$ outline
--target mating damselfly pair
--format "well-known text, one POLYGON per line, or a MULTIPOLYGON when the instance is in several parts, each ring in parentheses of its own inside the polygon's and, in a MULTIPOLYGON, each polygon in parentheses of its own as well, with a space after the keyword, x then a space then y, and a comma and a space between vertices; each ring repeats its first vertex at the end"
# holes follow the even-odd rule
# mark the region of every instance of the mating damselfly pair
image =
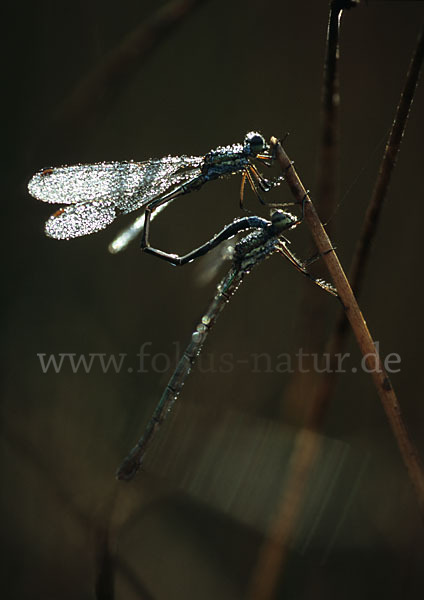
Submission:
POLYGON ((282 179, 269 181, 261 175, 252 161, 257 160, 268 166, 272 160, 272 154, 262 135, 256 132, 248 132, 242 144, 219 147, 202 157, 191 156, 167 157, 140 162, 115 162, 44 169, 35 175, 29 183, 29 191, 34 197, 47 202, 71 205, 54 213, 44 226, 48 236, 59 239, 68 239, 90 234, 104 229, 120 215, 144 208, 144 214, 118 236, 112 244, 112 251, 120 251, 140 232, 142 236, 141 245, 143 250, 177 265, 185 264, 205 254, 222 242, 243 231, 252 230, 234 246, 231 269, 218 286, 216 295, 201 319, 161 398, 144 434, 118 470, 117 478, 128 480, 134 476, 140 466, 149 443, 175 401, 212 326, 228 301, 236 291, 244 277, 255 266, 274 253, 282 254, 298 270, 330 294, 337 296, 335 289, 329 284, 312 276, 304 264, 288 248, 289 241, 284 237, 284 233, 300 224, 303 218, 303 205, 300 219, 283 210, 276 210, 270 220, 255 216, 249 216, 237 219, 203 245, 184 256, 166 253, 149 245, 149 228, 151 218, 177 197, 199 189, 208 181, 236 173, 242 173, 240 204, 243 204, 243 191, 246 178, 262 203, 259 191, 267 192, 282 179))

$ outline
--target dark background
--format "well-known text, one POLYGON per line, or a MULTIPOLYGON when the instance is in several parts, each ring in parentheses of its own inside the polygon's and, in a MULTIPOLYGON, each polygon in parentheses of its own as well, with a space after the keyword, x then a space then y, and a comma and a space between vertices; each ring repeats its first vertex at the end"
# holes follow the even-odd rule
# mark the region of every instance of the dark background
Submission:
MULTIPOLYGON (((184 347, 217 282, 199 283, 209 259, 179 269, 140 253, 137 242, 121 255, 111 256, 106 248, 126 219, 95 235, 64 243, 45 238, 42 225, 55 208, 36 202, 25 190, 30 176, 41 167, 108 160, 143 159, 171 154, 201 154, 218 145, 242 141, 247 130, 258 129, 267 137, 291 132, 285 146, 306 186, 314 192, 320 127, 320 102, 328 2, 205 1, 172 28, 126 76, 119 67, 115 78, 76 114, 68 107, 72 93, 85 76, 89 84, 106 55, 158 9, 157 3, 125 0, 117 2, 44 2, 16 4, 7 22, 3 100, 3 211, 2 440, 3 591, 4 598, 93 598, 96 578, 107 591, 114 576, 117 598, 245 598, 260 546, 284 495, 284 478, 300 423, 296 410, 283 404, 291 374, 252 371, 252 364, 235 364, 230 373, 195 370, 146 459, 144 470, 132 484, 116 483, 113 472, 142 430, 170 375, 146 364, 146 373, 136 373, 140 344, 152 342, 147 351, 175 356, 175 342, 184 347), (103 373, 97 361, 89 373, 74 373, 67 362, 59 373, 42 373, 38 353, 128 354, 124 371, 103 373)), ((326 416, 321 448, 281 574, 278 598, 422 598, 423 531, 416 500, 369 375, 343 373, 326 416)), ((349 265, 424 12, 422 2, 369 2, 343 15, 340 70, 341 77, 339 206, 332 220, 334 243, 345 268, 349 265)), ((383 356, 395 351, 402 359, 400 372, 391 376, 412 436, 423 454, 423 410, 420 369, 422 348, 423 88, 418 90, 366 276, 360 305, 383 356)), ((275 256, 249 276, 216 325, 203 352, 216 361, 230 351, 235 362, 265 351, 275 365, 279 353, 294 355, 308 339, 303 320, 321 292, 275 256)), ((154 241, 164 250, 181 252, 192 249, 238 215, 238 175, 176 201, 153 224, 154 241)), ((305 233, 292 235, 297 254, 310 257, 314 249, 305 233)), ((328 331, 340 308, 330 296, 323 298, 328 331)), ((348 341, 349 366, 359 366, 360 356, 353 340, 348 341)), ((307 403, 313 391, 300 387, 299 404, 307 403)), ((283 186, 272 194, 289 202, 289 191, 283 186)), ((255 198, 248 193, 247 205, 259 211, 255 198)), ((110 592, 98 591, 98 597, 111 598, 110 592)))

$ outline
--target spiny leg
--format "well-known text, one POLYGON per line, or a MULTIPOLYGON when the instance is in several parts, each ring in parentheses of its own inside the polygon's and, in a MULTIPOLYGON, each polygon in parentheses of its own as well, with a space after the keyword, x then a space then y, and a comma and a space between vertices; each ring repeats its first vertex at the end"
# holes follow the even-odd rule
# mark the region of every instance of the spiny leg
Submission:
POLYGON ((333 247, 323 253, 318 252, 313 255, 308 259, 303 262, 304 266, 308 267, 315 262, 325 255, 336 250, 336 247, 333 247))
POLYGON ((256 179, 261 190, 265 192, 269 191, 280 184, 284 180, 284 176, 279 176, 273 179, 268 179, 264 178, 255 165, 251 164, 249 168, 252 174, 256 179))
MULTIPOLYGON (((305 263, 300 260, 291 252, 287 246, 288 239, 280 238, 280 242, 276 247, 277 251, 283 255, 295 268, 314 283, 329 293, 337 297, 338 297, 336 289, 330 284, 321 279, 314 277, 307 269, 305 263)), ((291 227, 292 229, 298 226, 304 220, 305 203, 309 193, 309 190, 307 190, 301 202, 302 209, 302 213, 300 217, 291 227)), ((327 251, 330 252, 334 250, 332 249, 327 251)), ((308 260, 308 264, 310 264, 308 260)))
POLYGON ((305 266, 287 247, 284 242, 283 242, 276 247, 277 251, 285 257, 297 270, 314 283, 319 287, 325 291, 336 297, 339 297, 337 292, 335 288, 330 283, 326 282, 322 279, 316 278, 307 270, 305 266))
MULTIPOLYGON (((293 206, 299 203, 297 202, 286 202, 282 203, 279 203, 274 207, 281 208, 288 206, 293 206)), ((289 169, 293 167, 294 163, 294 160, 291 160, 289 166, 285 168, 284 173, 285 174, 289 169)), ((271 207, 271 208, 275 206, 271 205, 267 205, 271 207)), ((283 177, 284 180, 284 174, 282 177, 283 177)))
MULTIPOLYGON (((263 200, 258 194, 256 186, 256 182, 262 191, 268 192, 272 189, 278 185, 284 180, 284 176, 280 176, 273 180, 269 180, 264 178, 259 172, 255 165, 251 164, 248 168, 250 174, 251 180, 251 185, 260 201, 262 205, 268 206, 270 208, 280 208, 284 204, 278 203, 268 203, 263 200)), ((284 205, 288 205, 287 203, 284 205)))
POLYGON ((240 209, 245 210, 246 210, 244 207, 244 193, 246 177, 246 173, 245 170, 242 174, 241 184, 240 191, 240 198, 239 203, 240 209))
MULTIPOLYGON (((255 194, 259 201, 262 205, 266 205, 265 201, 262 199, 259 193, 254 179, 252 175, 251 168, 247 167, 245 171, 245 176, 249 182, 250 185, 252 190, 255 194)), ((260 186, 263 192, 264 191, 268 191, 268 189, 263 189, 265 188, 260 186)))
MULTIPOLYGON (((279 204, 278 203, 277 208, 279 208, 287 206, 295 206, 299 204, 301 204, 301 217, 300 215, 298 222, 293 226, 296 226, 302 222, 304 218, 305 210, 305 205, 309 192, 309 190, 307 190, 304 195, 301 202, 294 202, 279 204)), ((271 207, 273 206, 271 205, 267 205, 271 207)))
POLYGON ((243 205, 244 197, 244 191, 246 179, 247 179, 250 185, 252 190, 255 194, 261 204, 265 206, 272 207, 276 207, 281 206, 276 204, 275 205, 266 203, 262 198, 258 190, 258 185, 262 191, 267 192, 271 190, 274 185, 277 185, 277 181, 275 182, 271 182, 262 177, 254 165, 249 165, 242 174, 242 178, 240 194, 240 207, 245 210, 243 205))
POLYGON ((262 199, 256 187, 256 185, 249 171, 249 167, 247 167, 242 174, 241 186, 240 191, 240 208, 246 212, 250 213, 252 212, 244 207, 244 192, 246 179, 248 180, 251 187, 253 191, 262 205, 266 204, 262 199))

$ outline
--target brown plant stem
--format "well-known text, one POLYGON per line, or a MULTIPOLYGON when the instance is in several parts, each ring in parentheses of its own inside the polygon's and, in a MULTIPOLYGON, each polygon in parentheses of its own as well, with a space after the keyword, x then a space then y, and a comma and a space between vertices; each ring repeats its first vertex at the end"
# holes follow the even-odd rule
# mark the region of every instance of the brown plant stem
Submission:
MULTIPOLYGON (((354 7, 358 4, 349 0, 332 0, 329 9, 321 98, 321 128, 316 183, 316 202, 320 212, 326 218, 333 214, 336 202, 337 178, 337 170, 339 150, 339 60, 340 56, 339 45, 342 15, 344 10, 354 7)), ((328 313, 328 303, 323 294, 316 294, 311 298, 309 287, 304 286, 304 292, 300 309, 302 317, 302 348, 316 352, 323 352, 327 339, 326 317, 328 313)), ((308 420, 308 413, 311 404, 299 400, 305 396, 304 390, 316 389, 318 378, 311 365, 307 373, 294 372, 285 391, 283 404, 286 417, 294 424, 301 424, 308 420)))
MULTIPOLYGON (((424 58, 424 28, 422 26, 409 67, 395 116, 382 159, 378 175, 371 199, 366 213, 350 270, 349 280, 356 296, 360 294, 367 264, 370 256, 372 245, 379 224, 384 202, 387 196, 391 179, 393 173, 415 94, 424 58)), ((314 400, 317 420, 321 420, 334 389, 337 377, 336 368, 332 368, 321 378, 314 400)), ((337 320, 328 347, 331 358, 343 352, 346 338, 349 330, 346 316, 343 310, 337 320)))
POLYGON ((342 267, 315 209, 289 158, 276 138, 272 138, 271 142, 274 146, 276 158, 285 174, 285 178, 296 201, 300 204, 305 198, 305 221, 308 225, 318 249, 324 260, 344 307, 345 314, 350 323, 360 349, 364 357, 367 367, 371 373, 375 386, 379 395, 415 491, 420 509, 424 514, 424 475, 418 454, 410 438, 401 415, 400 407, 394 390, 376 349, 367 326, 342 267))
POLYGON ((405 83, 396 112, 395 118, 387 142, 373 194, 365 216, 364 223, 356 249, 350 272, 350 281, 355 294, 359 293, 364 274, 366 263, 369 257, 371 246, 379 221, 384 201, 387 194, 394 169, 418 82, 424 56, 424 26, 420 32, 415 50, 409 67, 405 83))
POLYGON ((343 10, 355 7, 358 2, 349 0, 333 0, 330 5, 329 17, 327 31, 322 94, 322 124, 320 148, 320 153, 318 161, 318 173, 316 189, 317 204, 325 220, 332 214, 336 201, 336 191, 338 156, 339 126, 339 78, 338 74, 339 54, 339 41, 340 27, 343 10))
MULTIPOLYGON (((321 129, 316 182, 316 200, 320 213, 326 218, 333 214, 336 201, 337 179, 337 170, 339 150, 339 60, 340 56, 339 45, 341 22, 343 11, 356 6, 358 2, 350 0, 331 0, 329 10, 321 98, 321 129)), ((326 319, 328 312, 327 299, 321 294, 316 294, 311 298, 309 287, 304 286, 304 292, 300 309, 302 317, 302 348, 316 352, 323 351, 327 340, 326 319)), ((306 373, 294 372, 285 391, 283 404, 286 417, 294 424, 302 424, 309 419, 308 414, 311 404, 299 400, 305 396, 304 390, 316 389, 318 378, 311 364, 306 373)))

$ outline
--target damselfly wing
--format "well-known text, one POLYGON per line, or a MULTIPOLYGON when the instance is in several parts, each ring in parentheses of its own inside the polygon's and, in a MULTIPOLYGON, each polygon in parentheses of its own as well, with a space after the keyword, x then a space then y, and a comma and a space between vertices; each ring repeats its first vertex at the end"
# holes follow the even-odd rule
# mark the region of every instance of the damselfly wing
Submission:
POLYGON ((91 234, 103 229, 113 222, 118 215, 130 213, 139 209, 171 189, 200 175, 200 168, 202 157, 181 156, 150 160, 141 163, 133 162, 116 162, 67 166, 42 170, 32 177, 28 185, 29 192, 36 198, 45 202, 71 205, 59 210, 50 217, 45 225, 46 235, 56 239, 68 239, 91 234))

